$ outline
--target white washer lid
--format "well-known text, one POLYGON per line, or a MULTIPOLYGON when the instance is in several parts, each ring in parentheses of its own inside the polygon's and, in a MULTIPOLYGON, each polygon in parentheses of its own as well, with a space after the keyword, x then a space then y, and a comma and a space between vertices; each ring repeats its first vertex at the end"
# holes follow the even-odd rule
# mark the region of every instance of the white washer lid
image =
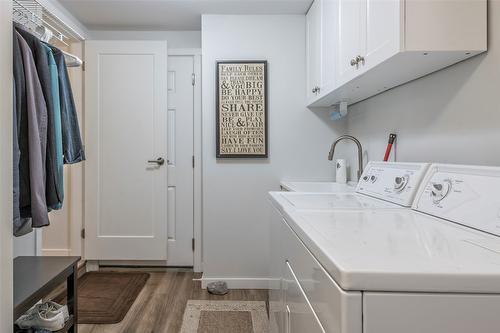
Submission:
POLYGON ((290 192, 276 192, 275 198, 283 208, 288 206, 294 209, 332 210, 339 209, 408 209, 399 205, 357 193, 312 193, 290 192))
POLYGON ((500 293, 500 238, 417 212, 405 210, 327 211, 304 211, 288 209, 283 213, 292 228, 335 280, 344 290, 439 292, 455 292, 500 293))

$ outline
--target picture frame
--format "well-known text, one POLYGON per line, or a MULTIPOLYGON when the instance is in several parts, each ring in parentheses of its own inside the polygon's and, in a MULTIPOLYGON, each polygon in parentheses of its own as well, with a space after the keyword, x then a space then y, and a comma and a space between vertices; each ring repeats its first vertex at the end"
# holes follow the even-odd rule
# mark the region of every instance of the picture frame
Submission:
POLYGON ((268 87, 267 74, 268 62, 264 60, 225 60, 216 62, 216 158, 269 158, 268 149, 269 145, 268 134, 268 87))

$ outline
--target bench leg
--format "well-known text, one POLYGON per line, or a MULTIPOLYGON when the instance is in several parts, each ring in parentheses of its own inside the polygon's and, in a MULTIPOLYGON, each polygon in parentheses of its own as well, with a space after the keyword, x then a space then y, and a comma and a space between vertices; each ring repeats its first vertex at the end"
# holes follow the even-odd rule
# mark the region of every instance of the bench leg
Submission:
POLYGON ((73 267, 73 273, 68 276, 67 281, 67 303, 70 316, 73 315, 73 321, 74 323, 72 328, 67 332, 74 333, 78 332, 78 315, 77 292, 77 263, 73 267))

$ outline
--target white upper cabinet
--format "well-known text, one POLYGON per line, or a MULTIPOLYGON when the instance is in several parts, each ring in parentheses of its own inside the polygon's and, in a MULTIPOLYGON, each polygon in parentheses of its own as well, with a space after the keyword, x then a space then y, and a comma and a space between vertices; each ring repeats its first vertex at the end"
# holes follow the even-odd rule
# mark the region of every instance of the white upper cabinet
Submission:
POLYGON ((318 94, 320 85, 321 73, 321 1, 315 1, 310 8, 306 17, 307 41, 307 94, 308 100, 313 100, 318 94))
POLYGON ((339 30, 339 2, 336 0, 321 0, 321 48, 321 78, 319 94, 320 96, 336 87, 337 81, 337 77, 336 73, 337 69, 339 30))
POLYGON ((402 30, 400 29, 402 13, 401 10, 403 1, 387 0, 365 0, 363 11, 366 13, 366 28, 364 31, 366 35, 363 41, 365 43, 361 50, 362 64, 365 71, 388 59, 398 53, 401 49, 400 45, 402 30))
POLYGON ((339 38, 337 47, 339 55, 337 69, 338 83, 341 84, 351 80, 360 74, 359 69, 359 63, 356 58, 362 54, 363 44, 364 44, 366 27, 366 18, 364 8, 366 4, 364 0, 337 0, 339 4, 339 38))
POLYGON ((319 98, 336 87, 337 81, 337 65, 338 49, 339 13, 338 0, 316 0, 313 3, 306 17, 307 27, 307 96, 309 101, 313 101, 319 98))
POLYGON ((393 0, 338 0, 340 11, 340 24, 338 49, 340 53, 338 68, 338 83, 341 84, 348 82, 373 67, 399 52, 400 48, 400 26, 401 2, 393 0))
POLYGON ((308 78, 315 84, 308 86, 308 107, 328 107, 342 102, 355 103, 389 89, 426 75, 483 52, 487 50, 487 0, 460 0, 438 1, 406 0, 315 0, 308 15, 308 43, 307 47, 308 67, 308 78), (318 36, 313 33, 319 29, 318 36))

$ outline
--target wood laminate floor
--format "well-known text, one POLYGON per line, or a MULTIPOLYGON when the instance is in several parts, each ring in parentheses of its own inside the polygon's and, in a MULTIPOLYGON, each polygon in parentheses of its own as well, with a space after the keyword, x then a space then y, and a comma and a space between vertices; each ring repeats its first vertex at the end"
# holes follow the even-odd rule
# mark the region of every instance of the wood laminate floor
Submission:
POLYGON ((183 315, 187 300, 236 300, 259 301, 267 301, 267 290, 231 290, 227 295, 221 296, 211 295, 205 290, 201 289, 201 282, 192 280, 201 276, 190 271, 163 269, 155 269, 105 268, 100 270, 113 271, 145 271, 150 273, 150 278, 124 319, 121 323, 110 325, 79 325, 78 329, 80 333, 178 333, 181 327, 183 315))

